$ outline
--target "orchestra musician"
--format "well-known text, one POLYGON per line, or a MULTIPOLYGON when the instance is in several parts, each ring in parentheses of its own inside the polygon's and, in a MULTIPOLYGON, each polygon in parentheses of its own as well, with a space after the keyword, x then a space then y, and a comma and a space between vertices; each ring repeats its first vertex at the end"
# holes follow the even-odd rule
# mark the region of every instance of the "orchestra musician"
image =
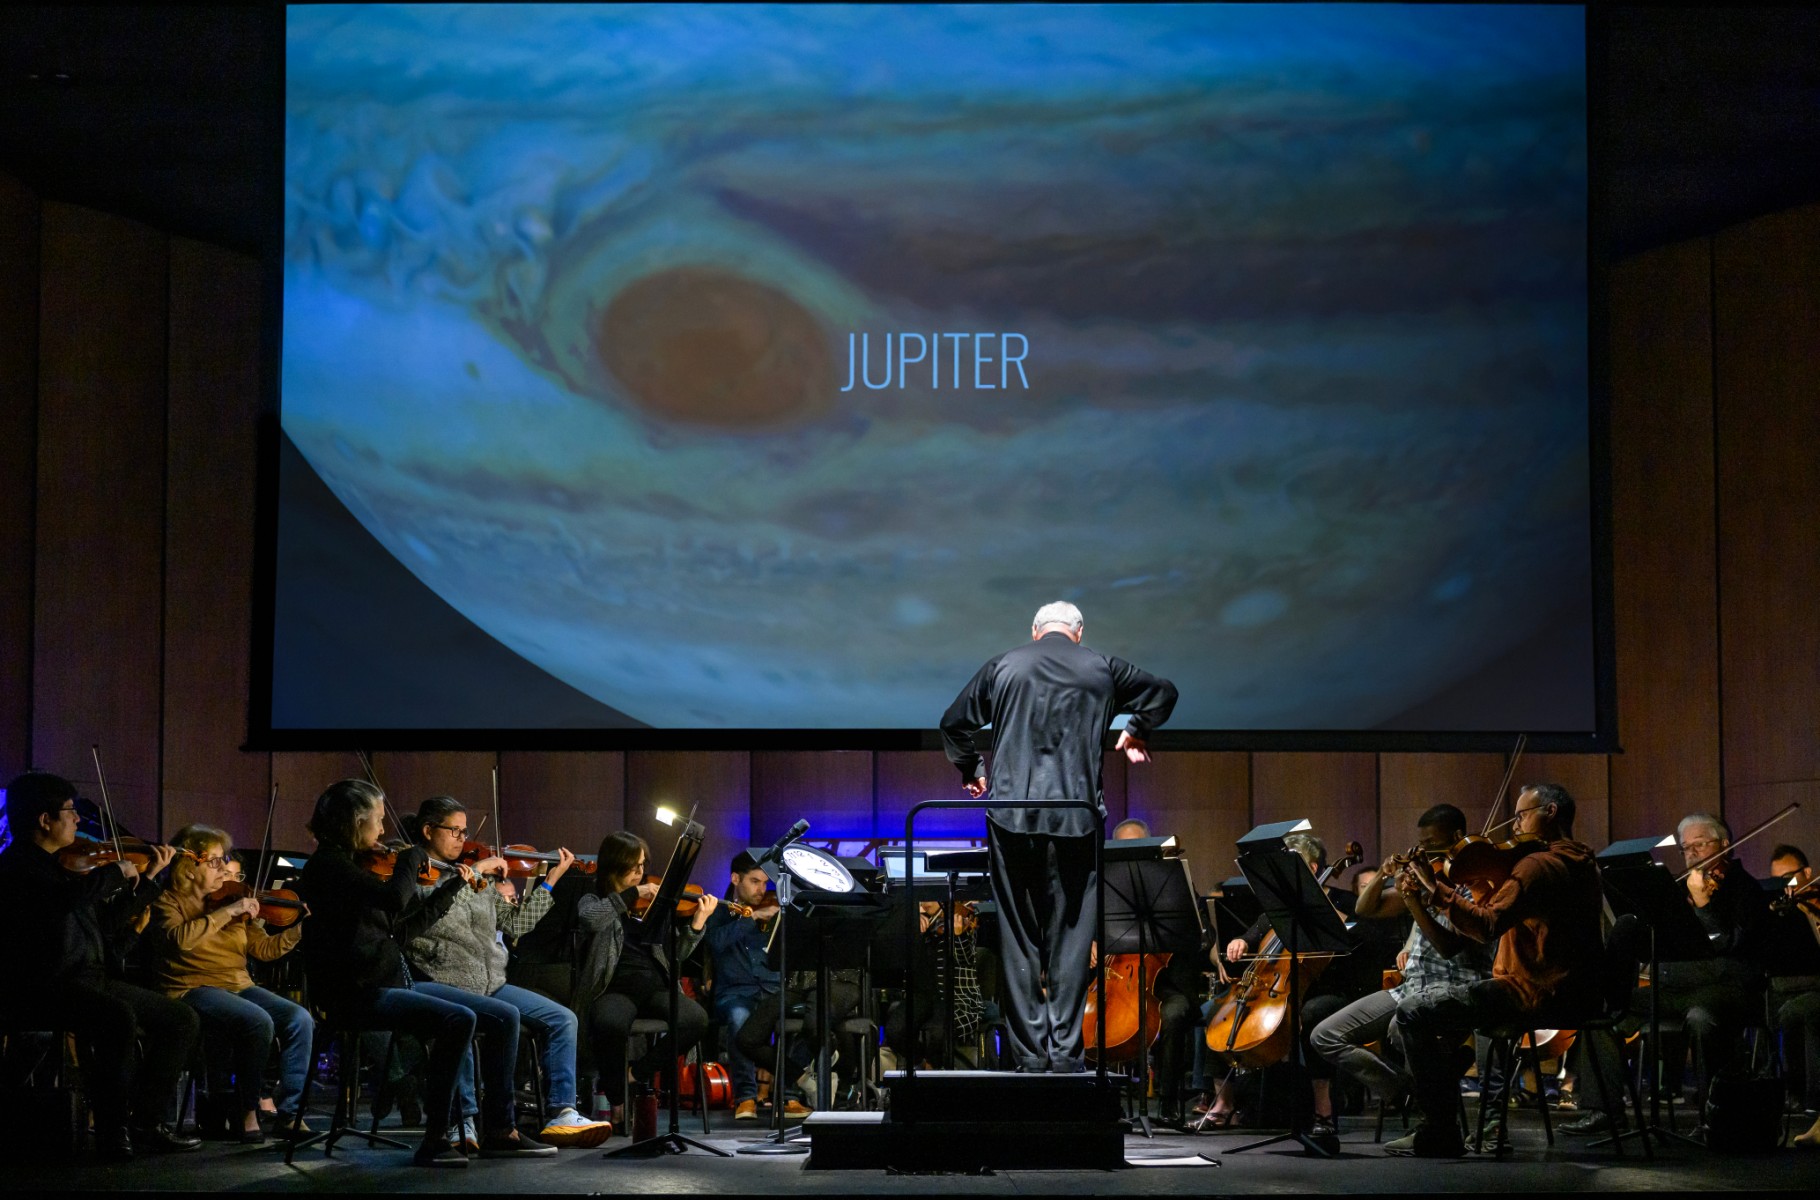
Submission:
MULTIPOLYGON (((648 906, 660 884, 646 881, 649 851, 643 839, 626 830, 606 835, 599 847, 594 893, 579 896, 575 913, 578 927, 586 933, 574 983, 572 1005, 580 1017, 597 1073, 596 1086, 613 1109, 615 1124, 623 1124, 627 1067, 627 1041, 632 1022, 639 1017, 669 1020, 672 966, 661 943, 652 945, 627 938, 627 918, 634 916, 641 900, 648 906)), ((649 1088, 658 1070, 693 1048, 707 1030, 707 1012, 691 997, 679 996, 676 1029, 654 1040, 629 1071, 641 1088, 649 1088)), ((691 921, 677 932, 677 955, 687 960, 702 940, 707 922, 719 904, 709 893, 699 898, 691 921)), ((650 913, 649 920, 676 920, 675 914, 650 913)))
MULTIPOLYGON (((1768 911, 1768 898, 1756 879, 1728 854, 1731 835, 1721 818, 1698 812, 1679 821, 1676 836, 1681 855, 1688 866, 1717 853, 1727 856, 1686 875, 1686 895, 1716 954, 1710 959, 1661 963, 1652 998, 1659 1014, 1682 1017, 1686 1038, 1693 1051, 1701 1097, 1710 1079, 1734 1060, 1741 1032, 1764 1007, 1764 967, 1760 938, 1768 911)), ((1582 1107, 1592 1106, 1586 1115, 1559 1128, 1571 1135, 1604 1133, 1627 1127, 1627 1119, 1603 1112, 1603 1104, 1622 1095, 1621 1058, 1614 1035, 1599 1031, 1579 1040, 1569 1056, 1581 1089, 1582 1107), (1586 1040, 1598 1039, 1598 1073, 1587 1069, 1586 1040)), ((1652 991, 1640 987, 1633 992, 1623 1032, 1631 1033, 1648 1025, 1652 991)), ((1665 1056, 1664 1087, 1680 1087, 1678 1056, 1665 1056)))
MULTIPOLYGON (((508 1079, 515 1078, 520 1027, 528 1027, 538 1035, 546 1090, 544 1122, 536 1140, 549 1146, 596 1147, 612 1135, 612 1125, 583 1117, 576 1108, 577 1017, 567 1006, 506 981, 508 951, 498 938, 501 933, 516 939, 533 928, 552 906, 553 887, 574 863, 574 854, 563 848, 547 876, 516 906, 504 897, 497 883, 458 890, 452 904, 408 942, 406 949, 413 976, 426 980, 424 991, 483 1013, 501 1033, 482 1042, 483 1052, 496 1051, 507 1061, 494 1065, 508 1079)), ((469 826, 466 808, 452 796, 438 795, 422 801, 411 828, 433 861, 452 870, 467 845, 469 826)), ((470 1057, 458 1076, 463 1145, 480 1146, 471 1120, 478 1114, 470 1057)), ((472 864, 473 873, 483 878, 507 870, 504 859, 491 855, 472 864)), ((488 1100, 500 1100, 507 1128, 513 1124, 510 1091, 497 1098, 489 1088, 488 1100)), ((438 885, 422 884, 419 893, 427 899, 438 885)))
POLYGON ((1406 1144, 1387 1151, 1421 1157, 1460 1157, 1467 1150, 1457 1116, 1460 1078, 1471 1055, 1461 1040, 1481 1028, 1504 1026, 1543 1027, 1574 1023, 1556 1016, 1591 1011, 1597 1003, 1603 948, 1600 921, 1604 897, 1592 849, 1572 838, 1576 804, 1566 789, 1556 784, 1535 784, 1519 790, 1512 822, 1516 836, 1535 835, 1544 845, 1515 862, 1507 879, 1484 900, 1471 897, 1436 877, 1425 856, 1416 855, 1398 884, 1446 919, 1453 930, 1473 941, 1496 944, 1491 977, 1472 983, 1432 987, 1401 1000, 1395 1020, 1401 1030, 1421 1123, 1406 1144))
POLYGON ((170 884, 155 902, 150 930, 152 977, 157 990, 192 1007, 199 1017, 209 1076, 209 1095, 220 1119, 217 1129, 247 1144, 264 1143, 267 1135, 260 1122, 261 1084, 274 1036, 278 1038, 280 1067, 275 1099, 275 1130, 281 1137, 310 1132, 296 1120, 314 1037, 314 1020, 306 1008, 253 983, 248 967, 249 957, 272 963, 295 949, 305 930, 301 919, 274 933, 259 922, 260 899, 249 895, 212 904, 210 896, 242 875, 225 830, 193 823, 178 832, 171 843, 179 853, 172 866, 170 884))
MULTIPOLYGON (((1350 1001, 1359 990, 1356 974, 1341 964, 1322 972, 1304 992, 1300 1017, 1303 1059, 1313 1096, 1313 1123, 1309 1131, 1313 1137, 1336 1137, 1338 1130, 1332 1096, 1333 1064, 1311 1049, 1309 1042, 1311 1032, 1350 1001)), ((1223 953, 1228 964, 1237 964, 1255 955, 1273 932, 1266 915, 1260 914, 1248 930, 1227 942, 1223 953)), ((1283 847, 1300 855, 1310 871, 1318 875, 1327 862, 1323 841, 1309 833, 1292 833, 1283 838, 1283 847)), ((1220 1082, 1207 1121, 1214 1129, 1230 1126, 1236 1118, 1237 1095, 1230 1076, 1220 1082)), ((1355 896, 1347 889, 1328 885, 1324 891, 1347 922, 1353 919, 1355 896)))
MULTIPOLYGON (((1790 1112, 1820 1113, 1820 893, 1814 893, 1806 904, 1795 904, 1792 910, 1773 919, 1774 937, 1766 958, 1772 965, 1769 1010, 1780 1047, 1790 1112)), ((1802 849, 1783 843, 1772 850, 1770 870, 1791 891, 1811 882, 1815 875, 1802 849)), ((1820 1144, 1820 1137, 1804 1141, 1798 1137, 1795 1144, 1805 1146, 1820 1144)))
MULTIPOLYGON (((712 995, 715 1016, 726 1030, 730 1080, 733 1092, 735 1121, 757 1120, 758 1064, 740 1049, 738 1035, 765 997, 778 995, 781 977, 768 963, 767 945, 769 930, 750 916, 742 916, 723 904, 709 918, 704 937, 712 957, 714 977, 712 995)), ((767 894, 769 877, 748 851, 740 851, 731 862, 728 899, 749 910, 760 906, 767 894)), ((794 1099, 786 1115, 793 1117, 807 1116, 808 1109, 794 1099)))
POLYGON ((117 949, 162 891, 153 878, 169 865, 175 852, 168 846, 151 846, 145 870, 126 860, 76 874, 60 864, 59 853, 77 841, 77 789, 67 778, 32 770, 7 783, 5 806, 11 841, 0 855, 0 961, 9 967, 0 986, 0 1017, 16 1028, 70 1031, 83 1046, 83 1068, 101 1156, 109 1161, 131 1160, 136 1149, 162 1152, 196 1150, 200 1139, 181 1135, 174 1126, 178 1082, 199 1037, 199 1018, 192 1007, 119 978, 123 965, 117 949))
POLYGON ((308 826, 317 843, 295 886, 313 913, 311 935, 302 942, 306 974, 313 1001, 332 1018, 362 1029, 414 1035, 427 1049, 427 1078, 423 1091, 425 1130, 412 1162, 423 1167, 466 1167, 469 1161, 459 1137, 452 1140, 457 1076, 478 1027, 492 1044, 482 1062, 489 1100, 500 1106, 481 1153, 490 1157, 555 1151, 513 1129, 515 1041, 509 1056, 498 1046, 505 1027, 490 1014, 451 997, 462 993, 429 981, 414 981, 407 970, 405 947, 414 936, 446 914, 477 877, 466 865, 455 865, 427 894, 419 891, 417 877, 430 866, 429 850, 419 844, 396 852, 389 877, 383 878, 366 863, 381 854, 384 791, 366 780, 344 779, 320 793, 308 826))
POLYGON ((1019 1071, 1078 1072, 1084 1070, 1082 1018, 1090 973, 1087 967, 1097 915, 1094 846, 1102 826, 1085 810, 1016 807, 1024 799, 1068 799, 1094 802, 1103 817, 1102 742, 1116 714, 1130 714, 1115 746, 1133 764, 1149 761, 1145 738, 1171 714, 1178 694, 1174 684, 1083 646, 1084 617, 1073 603, 1055 602, 1042 606, 1033 617, 1030 642, 987 661, 953 701, 940 722, 945 751, 974 799, 991 792, 996 805, 987 811, 993 894, 998 907, 1008 1023, 1019 1071), (984 773, 985 727, 993 727, 991 778, 984 773))
MULTIPOLYGON (((1434 989, 1449 987, 1469 988, 1492 975, 1491 945, 1465 938, 1419 894, 1396 887, 1401 865, 1391 856, 1359 892, 1355 913, 1362 919, 1388 920, 1407 914, 1415 923, 1399 966, 1403 981, 1392 988, 1368 991, 1316 1025, 1308 1039, 1315 1052, 1348 1075, 1376 1091, 1387 1110, 1400 1107, 1413 1085, 1406 1054, 1398 1053, 1396 1066, 1387 1055, 1401 1040, 1394 1018, 1402 1001, 1434 989), (1378 1042, 1380 1052, 1368 1048, 1378 1042)), ((1417 853, 1442 855, 1466 833, 1465 815, 1453 804, 1433 805, 1417 819, 1417 853)), ((1482 1078, 1486 1064, 1482 1053, 1480 1063, 1482 1078)))
POLYGON ((977 921, 971 904, 957 904, 952 915, 937 901, 920 901, 916 1003, 919 1031, 917 1037, 911 1037, 902 999, 893 1003, 887 1011, 883 1027, 884 1042, 900 1059, 930 1056, 933 1048, 943 1043, 951 1014, 956 1051, 974 1039, 986 1015, 986 1002, 981 985, 982 959, 990 959, 978 943, 977 921), (954 957, 952 985, 948 977, 947 960, 951 915, 954 928, 952 943, 954 957))

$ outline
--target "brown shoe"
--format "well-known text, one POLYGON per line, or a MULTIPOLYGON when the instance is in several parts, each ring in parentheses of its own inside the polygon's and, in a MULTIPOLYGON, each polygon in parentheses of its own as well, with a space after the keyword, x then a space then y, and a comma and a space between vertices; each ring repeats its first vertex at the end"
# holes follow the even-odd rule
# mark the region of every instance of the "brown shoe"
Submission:
POLYGON ((799 1119, 804 1118, 811 1113, 812 1109, 796 1100, 792 1099, 787 1101, 784 1111, 785 1119, 799 1119))
POLYGON ((758 1119, 757 1108, 757 1103, 755 1099, 747 1099, 739 1102, 734 1111, 734 1121, 754 1121, 758 1119))

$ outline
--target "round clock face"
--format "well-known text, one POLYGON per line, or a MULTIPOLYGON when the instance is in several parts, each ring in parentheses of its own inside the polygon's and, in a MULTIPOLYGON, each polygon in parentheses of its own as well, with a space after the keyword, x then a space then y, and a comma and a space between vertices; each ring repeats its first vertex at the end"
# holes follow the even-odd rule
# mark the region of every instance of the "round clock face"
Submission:
POLYGON ((825 891, 846 892, 855 888, 855 881, 849 871, 835 859, 810 847, 792 845, 783 850, 780 857, 784 867, 808 886, 825 891))

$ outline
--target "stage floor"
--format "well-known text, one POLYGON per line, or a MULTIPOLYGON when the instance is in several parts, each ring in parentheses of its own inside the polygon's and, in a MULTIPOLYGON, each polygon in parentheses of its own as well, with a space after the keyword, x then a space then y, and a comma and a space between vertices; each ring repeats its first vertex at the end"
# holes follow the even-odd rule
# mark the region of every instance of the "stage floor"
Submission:
MULTIPOLYGON (((122 1167, 11 1164, 4 1171, 5 1191, 84 1191, 277 1192, 676 1195, 731 1197, 852 1194, 899 1195, 1091 1195, 1283 1193, 1479 1193, 1810 1190, 1820 1185, 1820 1153, 1781 1150, 1757 1157, 1727 1157, 1682 1144, 1662 1151, 1648 1164, 1631 1143, 1622 1159, 1562 1136, 1549 1151, 1533 1111, 1516 1115, 1513 1127, 1514 1152, 1501 1161, 1477 1154, 1446 1162, 1389 1157, 1373 1141, 1373 1121, 1345 1120, 1340 1160, 1307 1158, 1289 1143, 1235 1155, 1230 1150, 1260 1136, 1254 1130, 1193 1136, 1161 1131, 1154 1140, 1133 1135, 1126 1143, 1129 1159, 1209 1155, 1220 1165, 1139 1168, 1113 1172, 1016 1171, 987 1176, 888 1175, 881 1171, 804 1171, 804 1157, 713 1157, 696 1152, 650 1160, 605 1159, 599 1151, 565 1150, 553 1160, 473 1161, 466 1170, 413 1169, 406 1151, 368 1149, 358 1141, 344 1142, 328 1160, 318 1148, 300 1153, 293 1167, 283 1165, 281 1149, 208 1144, 196 1154, 144 1158, 122 1167)), ((730 1151, 760 1139, 763 1132, 716 1112, 708 1136, 685 1115, 683 1134, 730 1151)))

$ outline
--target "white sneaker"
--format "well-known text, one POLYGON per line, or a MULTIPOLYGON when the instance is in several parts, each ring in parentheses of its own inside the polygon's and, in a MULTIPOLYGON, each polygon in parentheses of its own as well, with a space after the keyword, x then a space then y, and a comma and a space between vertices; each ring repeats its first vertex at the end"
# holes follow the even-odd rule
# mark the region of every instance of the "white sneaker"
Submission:
POLYGON ((460 1130, 460 1147, 466 1154, 477 1154, 480 1148, 476 1123, 473 1118, 464 1118, 461 1123, 460 1130))
POLYGON ((609 1121, 585 1119, 572 1105, 551 1116, 538 1135, 539 1140, 551 1146, 593 1148, 602 1144, 612 1136, 613 1128, 609 1121))

